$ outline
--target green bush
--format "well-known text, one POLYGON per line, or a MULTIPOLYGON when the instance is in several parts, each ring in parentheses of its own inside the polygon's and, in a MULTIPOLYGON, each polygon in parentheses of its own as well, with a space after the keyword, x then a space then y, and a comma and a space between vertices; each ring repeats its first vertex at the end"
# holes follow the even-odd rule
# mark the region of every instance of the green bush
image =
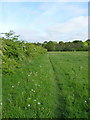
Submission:
POLYGON ((39 46, 37 46, 32 43, 26 43, 23 41, 14 41, 12 37, 12 39, 0 38, 0 41, 2 41, 2 72, 3 74, 7 74, 10 73, 8 74, 15 72, 15 68, 21 68, 24 62, 28 62, 29 61, 34 57, 38 55, 46 53, 46 49, 43 48, 39 46))

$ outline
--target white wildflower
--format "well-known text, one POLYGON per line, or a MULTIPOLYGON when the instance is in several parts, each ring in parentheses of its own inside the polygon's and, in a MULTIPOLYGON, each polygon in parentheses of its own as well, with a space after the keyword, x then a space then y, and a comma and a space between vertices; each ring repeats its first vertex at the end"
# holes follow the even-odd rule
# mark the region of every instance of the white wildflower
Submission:
POLYGON ((31 91, 34 91, 32 88, 31 91))
POLYGON ((11 87, 14 88, 14 86, 11 87))
POLYGON ((30 104, 28 104, 28 107, 30 107, 30 104))
POLYGON ((27 98, 30 99, 32 98, 27 98))
POLYGON ((2 101, 0 104, 1 105, 2 105, 2 101))
POLYGON ((84 102, 86 103, 88 101, 85 100, 84 102))
POLYGON ((38 104, 41 104, 39 101, 38 104))
POLYGON ((33 100, 36 101, 36 99, 33 100))

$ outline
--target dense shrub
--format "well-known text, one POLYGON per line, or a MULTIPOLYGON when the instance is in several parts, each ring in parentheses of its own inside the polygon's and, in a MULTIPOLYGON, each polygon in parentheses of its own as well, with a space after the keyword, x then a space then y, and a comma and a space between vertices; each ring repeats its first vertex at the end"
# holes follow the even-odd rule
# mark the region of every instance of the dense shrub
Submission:
POLYGON ((46 49, 43 48, 39 46, 37 46, 32 43, 26 43, 23 41, 16 41, 18 40, 14 41, 13 39, 0 38, 0 41, 2 41, 2 70, 3 74, 5 74, 10 73, 8 74, 15 72, 15 68, 21 68, 24 63, 24 62, 28 62, 34 57, 38 55, 46 53, 46 49))

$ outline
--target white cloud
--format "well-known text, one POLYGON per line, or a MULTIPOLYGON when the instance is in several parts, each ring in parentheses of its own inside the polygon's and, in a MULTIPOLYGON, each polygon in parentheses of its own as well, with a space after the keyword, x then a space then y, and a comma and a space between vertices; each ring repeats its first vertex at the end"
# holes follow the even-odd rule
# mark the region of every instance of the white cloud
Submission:
POLYGON ((73 18, 68 21, 64 23, 54 25, 54 26, 49 28, 50 31, 58 33, 67 33, 71 32, 80 31, 82 30, 82 32, 84 28, 88 27, 88 17, 86 16, 82 16, 74 18, 73 18))
POLYGON ((39 42, 41 37, 41 33, 42 34, 39 30, 32 29, 28 29, 24 28, 25 29, 21 29, 15 30, 17 34, 19 34, 21 39, 26 41, 33 42, 39 42))
POLYGON ((68 5, 70 4, 67 5, 66 3, 60 3, 57 2, 53 3, 51 5, 49 4, 50 5, 46 4, 46 3, 39 7, 41 8, 38 9, 43 10, 42 14, 40 14, 34 19, 33 24, 37 26, 37 25, 46 26, 47 26, 53 22, 54 22, 55 19, 58 19, 56 14, 58 13, 59 19, 63 21, 64 17, 66 20, 68 16, 69 19, 70 17, 81 16, 82 15, 83 17, 84 13, 86 16, 88 13, 88 7, 86 8, 82 7, 78 5, 72 4, 68 5))
POLYGON ((82 40, 85 41, 88 37, 88 17, 86 16, 82 16, 74 18, 73 18, 66 22, 61 24, 56 24, 52 26, 49 26, 45 32, 42 31, 42 32, 38 30, 26 29, 20 30, 16 32, 19 33, 22 37, 23 38, 26 40, 28 40, 30 42, 42 42, 46 40, 48 41, 51 40, 55 41, 54 40, 58 41, 62 40, 63 41, 72 41, 76 39, 82 40))
POLYGON ((18 28, 17 30, 16 26, 9 25, 3 24, 3 28, 1 25, 0 28, 2 28, 2 31, 0 31, 1 32, 9 32, 7 31, 11 29, 10 28, 16 32, 18 34, 20 34, 21 38, 21 39, 31 42, 42 42, 46 40, 49 41, 49 40, 53 40, 60 41, 60 40, 67 41, 71 41, 76 39, 80 39, 84 41, 88 38, 88 17, 86 16, 78 16, 80 17, 76 17, 71 19, 66 22, 59 24, 53 24, 53 26, 48 26, 46 30, 42 31, 41 31, 38 29, 29 29, 25 28, 21 29, 18 28))
POLYGON ((0 22, 0 33, 5 32, 9 32, 10 30, 14 30, 18 27, 16 25, 12 24, 8 23, 10 24, 4 23, 1 21, 0 22))
POLYGON ((66 22, 61 24, 57 24, 52 26, 49 26, 47 33, 49 34, 48 37, 49 35, 49 39, 56 40, 60 40, 61 39, 65 41, 71 40, 70 41, 74 39, 80 39, 84 40, 87 39, 88 35, 88 17, 86 16, 79 16, 81 17, 73 18, 70 20, 66 22))

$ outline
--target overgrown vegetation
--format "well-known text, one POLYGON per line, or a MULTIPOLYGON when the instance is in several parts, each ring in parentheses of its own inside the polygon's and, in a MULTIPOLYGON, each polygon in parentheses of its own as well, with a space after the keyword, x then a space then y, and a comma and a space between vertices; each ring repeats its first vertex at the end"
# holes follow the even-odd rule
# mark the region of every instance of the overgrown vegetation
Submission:
POLYGON ((20 68, 22 67, 24 62, 28 62, 34 57, 38 55, 46 53, 46 49, 41 48, 43 47, 36 46, 32 43, 27 43, 27 42, 25 43, 24 41, 20 41, 18 40, 18 36, 16 35, 14 35, 13 31, 8 32, 10 33, 5 33, 5 36, 7 37, 0 38, 0 41, 2 41, 2 54, 3 52, 2 57, 3 64, 2 62, 3 70, 3 74, 12 73, 13 73, 15 68, 20 68))

